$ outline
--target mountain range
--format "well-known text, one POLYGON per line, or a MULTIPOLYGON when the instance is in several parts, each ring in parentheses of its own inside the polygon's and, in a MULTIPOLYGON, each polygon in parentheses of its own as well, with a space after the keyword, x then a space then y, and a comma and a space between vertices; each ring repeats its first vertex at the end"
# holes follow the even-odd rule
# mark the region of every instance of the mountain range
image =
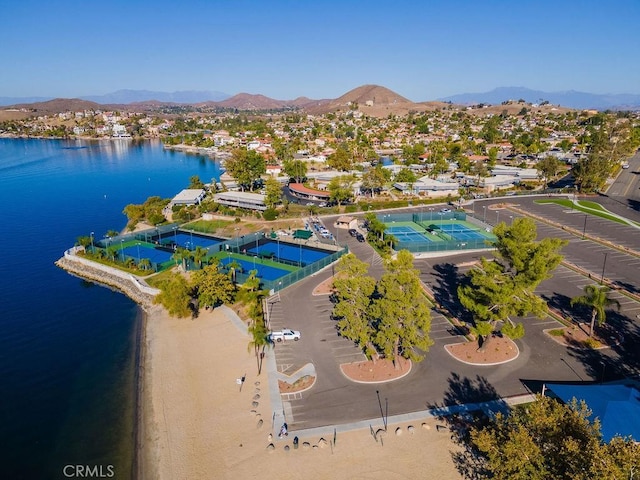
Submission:
POLYGON ((481 103, 495 105, 510 100, 516 101, 522 99, 529 103, 540 103, 546 101, 552 104, 577 109, 594 109, 598 110, 615 109, 638 109, 640 105, 640 94, 595 94, 571 90, 556 92, 547 92, 520 87, 500 87, 484 93, 464 93, 442 98, 441 100, 457 104, 469 105, 481 103))
POLYGON ((41 97, 16 98, 12 97, 0 97, 0 106, 13 106, 43 111, 57 111, 73 101, 74 107, 68 109, 80 109, 80 102, 87 102, 85 108, 94 108, 98 105, 122 108, 129 106, 143 110, 156 108, 160 105, 192 105, 201 107, 224 108, 243 110, 274 110, 290 108, 298 108, 313 114, 320 114, 347 108, 356 103, 360 110, 372 116, 386 116, 390 114, 401 114, 442 108, 444 102, 465 105, 484 104, 497 105, 510 100, 514 101, 523 100, 529 103, 547 103, 577 109, 627 109, 632 110, 640 108, 640 94, 595 94, 574 91, 556 92, 547 92, 520 87, 502 87, 483 93, 467 93, 455 95, 428 102, 413 102, 385 87, 374 85, 362 85, 335 99, 323 99, 317 100, 301 97, 291 100, 277 100, 258 94, 242 93, 232 96, 216 91, 188 91, 162 92, 142 90, 121 90, 104 95, 85 96, 74 99, 53 99, 41 97))

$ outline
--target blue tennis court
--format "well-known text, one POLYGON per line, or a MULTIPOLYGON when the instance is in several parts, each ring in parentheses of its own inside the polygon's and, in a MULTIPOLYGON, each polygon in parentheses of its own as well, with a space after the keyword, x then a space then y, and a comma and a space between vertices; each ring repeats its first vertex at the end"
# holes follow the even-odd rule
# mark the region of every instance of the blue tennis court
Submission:
POLYGON ((224 240, 206 236, 201 236, 196 234, 186 233, 182 231, 178 231, 177 233, 167 235, 162 238, 163 241, 171 241, 179 246, 190 250, 194 250, 198 247, 206 248, 220 244, 224 242, 224 240))
POLYGON ((438 225, 438 228, 452 237, 458 240, 484 239, 488 237, 477 231, 460 224, 444 224, 442 225, 438 225))
POLYGON ((149 245, 140 244, 139 246, 135 245, 126 247, 120 250, 120 253, 137 260, 146 258, 150 260, 150 262, 160 264, 171 260, 172 254, 166 251, 155 248, 149 245))
POLYGON ((419 232, 408 226, 392 226, 385 229, 385 234, 390 234, 394 236, 398 241, 403 242, 433 242, 424 234, 419 232))
POLYGON ((232 258, 222 258, 219 264, 226 267, 230 263, 237 262, 241 267, 243 272, 247 273, 253 270, 257 270, 257 277, 258 277, 264 280, 275 280, 288 274, 291 273, 290 271, 276 268, 277 267, 263 265, 249 261, 242 260, 236 257, 232 258))
POLYGON ((257 248, 255 247, 248 249, 247 252, 253 255, 272 256, 268 254, 273 254, 274 260, 284 260, 293 263, 301 263, 305 266, 320 260, 330 255, 332 252, 309 248, 301 245, 293 245, 268 239, 260 242, 257 248))

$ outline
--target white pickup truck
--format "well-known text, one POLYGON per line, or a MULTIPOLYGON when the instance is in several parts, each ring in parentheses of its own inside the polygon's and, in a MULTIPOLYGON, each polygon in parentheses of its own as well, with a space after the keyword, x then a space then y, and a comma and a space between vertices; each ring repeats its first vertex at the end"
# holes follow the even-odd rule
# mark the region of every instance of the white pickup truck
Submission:
POLYGON ((301 337, 301 332, 290 329, 283 329, 279 331, 274 331, 269 334, 269 338, 273 341, 277 342, 281 342, 284 340, 291 340, 298 341, 301 337))

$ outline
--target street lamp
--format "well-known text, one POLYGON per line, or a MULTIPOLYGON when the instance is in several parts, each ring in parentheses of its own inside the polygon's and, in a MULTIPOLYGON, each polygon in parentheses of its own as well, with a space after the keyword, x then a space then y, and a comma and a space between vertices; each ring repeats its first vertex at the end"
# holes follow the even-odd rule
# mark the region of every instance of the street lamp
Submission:
POLYGON ((582 237, 583 241, 585 238, 586 227, 587 221, 587 214, 585 214, 583 230, 582 237))
POLYGON ((236 244, 236 253, 239 253, 239 239, 238 235, 239 227, 235 227, 234 230, 235 230, 236 244))
POLYGON ((140 244, 138 241, 137 245, 137 249, 138 265, 140 262, 140 244))
POLYGON ((175 226, 173 227, 174 233, 174 243, 177 244, 177 226, 175 226))
POLYGON ((300 243, 299 246, 299 266, 302 267, 302 243, 300 243))
POLYGON ((483 208, 483 223, 487 224, 486 223, 486 206, 481 207, 483 208))
POLYGON ((433 208, 431 207, 429 208, 430 214, 430 221, 434 220, 433 219, 432 214, 433 216, 433 208))
POLYGON ((94 243, 93 239, 94 235, 94 232, 92 232, 90 233, 91 245, 91 251, 93 254, 94 250, 94 243))
POLYGON ((499 222, 499 215, 500 211, 498 210, 496 210, 497 219, 496 222, 496 226, 499 222))
POLYGON ((603 267, 602 272, 600 284, 602 284, 604 283, 604 279, 605 269, 608 252, 605 252, 604 255, 603 267))
POLYGON ((124 256, 123 247, 124 249, 123 245, 124 239, 119 240, 121 241, 121 247, 120 252, 122 257, 122 261, 124 261, 124 256))
POLYGON ((252 269, 256 270, 256 260, 257 256, 254 255, 253 260, 253 266, 254 268, 252 269))

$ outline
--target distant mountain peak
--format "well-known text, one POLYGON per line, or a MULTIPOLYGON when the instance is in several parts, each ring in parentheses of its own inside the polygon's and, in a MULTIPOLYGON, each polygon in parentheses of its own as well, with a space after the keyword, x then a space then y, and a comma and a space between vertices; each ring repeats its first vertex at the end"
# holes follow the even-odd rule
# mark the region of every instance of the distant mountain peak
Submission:
POLYGON ((103 95, 97 95, 80 97, 83 99, 105 104, 124 104, 154 101, 165 103, 172 103, 191 104, 200 103, 208 101, 218 101, 226 99, 230 96, 222 92, 200 91, 182 91, 166 92, 143 90, 122 89, 114 92, 103 95))
POLYGON ((578 109, 598 109, 602 110, 619 108, 640 107, 640 94, 595 94, 571 90, 555 92, 548 92, 530 89, 525 87, 498 87, 488 92, 478 93, 465 93, 446 97, 441 100, 459 104, 477 104, 482 103, 496 105, 509 100, 524 100, 530 103, 537 103, 543 100, 555 105, 578 109))

